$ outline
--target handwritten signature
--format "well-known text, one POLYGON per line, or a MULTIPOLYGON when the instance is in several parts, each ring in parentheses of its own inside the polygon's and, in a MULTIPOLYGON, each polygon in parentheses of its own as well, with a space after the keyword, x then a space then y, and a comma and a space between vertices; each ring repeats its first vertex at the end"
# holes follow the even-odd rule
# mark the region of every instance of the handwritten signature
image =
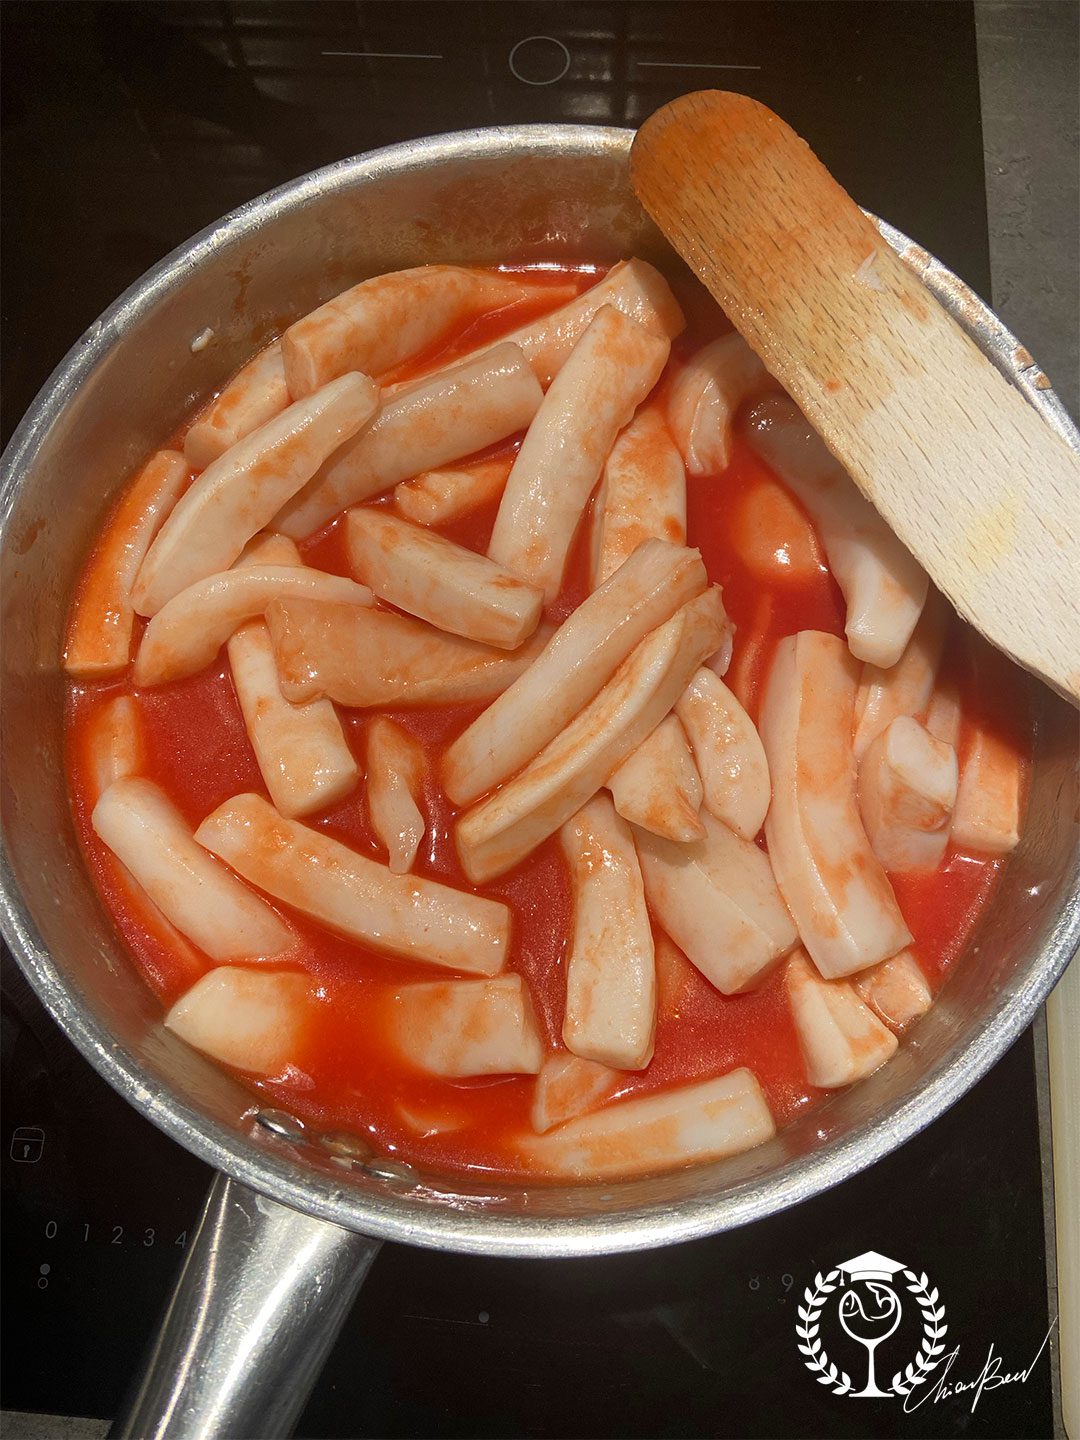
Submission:
POLYGON ((984 1393, 1010 1384, 1025 1383, 1029 1378, 1049 1341, 1057 1322, 1055 1318, 1031 1362, 1025 1369, 1013 1372, 1003 1370, 1003 1357, 996 1353, 993 1340, 980 1374, 973 1380, 948 1380, 948 1376, 959 1355, 959 1345, 939 1362, 940 1372, 930 1388, 915 1387, 904 1397, 903 1410, 909 1414, 932 1398, 935 1403, 971 1393, 971 1410, 973 1414, 984 1393))

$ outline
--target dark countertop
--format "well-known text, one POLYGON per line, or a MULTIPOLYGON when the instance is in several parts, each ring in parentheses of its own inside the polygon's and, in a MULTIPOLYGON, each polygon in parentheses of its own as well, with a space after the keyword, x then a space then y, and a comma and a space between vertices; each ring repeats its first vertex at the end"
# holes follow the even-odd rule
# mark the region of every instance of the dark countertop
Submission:
POLYGON ((1036 355, 1074 419, 1080 418, 1080 166, 1077 161, 1080 117, 1080 7, 1072 0, 977 0, 976 14, 992 279, 992 304, 1006 323, 1036 355))

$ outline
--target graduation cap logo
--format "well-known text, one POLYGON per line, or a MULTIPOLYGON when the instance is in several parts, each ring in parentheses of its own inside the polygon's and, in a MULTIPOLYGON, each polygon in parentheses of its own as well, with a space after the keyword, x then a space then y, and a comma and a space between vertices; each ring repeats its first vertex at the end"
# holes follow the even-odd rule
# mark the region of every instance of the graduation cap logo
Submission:
POLYGON ((867 1280, 892 1281, 894 1276, 905 1269, 904 1265, 874 1251, 869 1251, 840 1264, 839 1268, 848 1281, 867 1280))

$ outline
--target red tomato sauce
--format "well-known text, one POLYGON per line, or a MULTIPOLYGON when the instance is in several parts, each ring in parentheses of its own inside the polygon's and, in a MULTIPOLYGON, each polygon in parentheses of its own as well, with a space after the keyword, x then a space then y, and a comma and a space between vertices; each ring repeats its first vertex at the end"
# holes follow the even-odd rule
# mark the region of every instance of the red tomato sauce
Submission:
MULTIPOLYGON (((520 1174, 513 1138, 528 1131, 534 1081, 530 1075, 447 1082, 414 1069, 387 1043, 383 1014, 392 992, 410 981, 440 978, 439 968, 393 958, 338 937, 277 902, 299 938, 285 965, 310 971, 320 1000, 294 1068, 279 1082, 248 1081, 265 1102, 283 1107, 320 1126, 369 1134, 379 1150, 440 1170, 520 1174)), ((87 731, 93 710, 120 692, 137 694, 151 758, 146 773, 163 787, 192 826, 237 792, 266 793, 222 653, 211 668, 180 682, 134 692, 129 674, 115 681, 70 684, 67 707, 68 764, 76 825, 93 879, 142 975, 167 1007, 211 964, 189 944, 181 948, 92 830, 87 731)), ((809 518, 738 434, 730 466, 721 476, 688 477, 688 543, 699 547, 736 628, 729 683, 756 718, 760 689, 778 639, 803 628, 843 634, 844 606, 809 518)), ((824 1097, 809 1085, 778 969, 751 994, 725 998, 678 952, 658 966, 658 1011, 654 1059, 645 1072, 627 1073, 619 1094, 643 1093, 749 1066, 762 1085, 778 1125, 824 1097)), ((456 813, 436 780, 442 751, 483 709, 482 705, 386 711, 423 743, 427 761, 425 813, 429 823, 415 866, 417 873, 506 902, 512 914, 511 966, 527 979, 546 1046, 560 1045, 572 908, 568 871, 554 836, 508 874, 480 888, 467 884, 452 841, 456 813)), ((993 892, 1002 864, 951 853, 935 874, 893 877, 898 901, 915 939, 915 955, 937 989, 993 892)), ((544 313, 549 306, 535 299, 477 320, 392 373, 391 380, 411 378, 544 313)), ((375 859, 386 859, 369 823, 362 782, 345 801, 305 821, 375 859)), ((673 359, 731 327, 709 297, 691 281, 676 285, 690 323, 673 359)), ((562 592, 547 614, 562 620, 587 594, 587 515, 573 547, 562 592)), ((308 564, 347 574, 340 524, 335 523, 300 547, 308 564)), ((484 551, 498 507, 495 502, 441 529, 449 538, 484 551)), ((1008 683, 992 697, 995 718, 1025 753, 1029 738, 1008 683)), ((984 686, 975 697, 957 626, 945 663, 960 676, 966 716, 987 703, 984 686)), ((363 766, 366 713, 342 711, 350 746, 363 766)), ((604 272, 584 267, 547 272, 554 286, 571 279, 583 290, 604 272)), ((514 451, 519 435, 484 454, 514 451)))

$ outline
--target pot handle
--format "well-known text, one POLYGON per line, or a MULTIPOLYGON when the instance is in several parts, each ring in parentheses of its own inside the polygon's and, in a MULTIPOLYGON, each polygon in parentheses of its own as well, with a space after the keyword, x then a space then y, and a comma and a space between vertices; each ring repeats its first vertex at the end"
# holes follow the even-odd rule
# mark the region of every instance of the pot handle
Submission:
POLYGON ((108 1434, 119 1440, 219 1440, 249 1437, 272 1440, 289 1435, 382 1242, 295 1211, 219 1174, 215 1178, 164 1317, 126 1407, 108 1434))

